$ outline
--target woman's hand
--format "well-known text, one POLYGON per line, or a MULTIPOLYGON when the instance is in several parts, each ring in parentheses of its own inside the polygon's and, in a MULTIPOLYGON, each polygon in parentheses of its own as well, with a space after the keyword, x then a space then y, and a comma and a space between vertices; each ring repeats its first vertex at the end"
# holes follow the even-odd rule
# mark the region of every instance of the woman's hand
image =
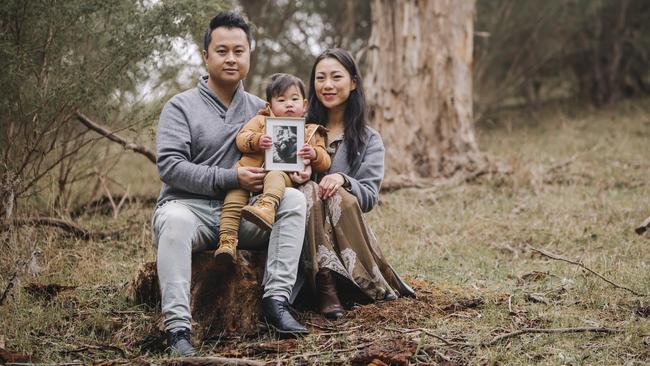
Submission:
POLYGON ((319 184, 319 195, 322 200, 326 200, 333 196, 344 183, 345 181, 344 177, 338 173, 327 175, 323 178, 319 184))
POLYGON ((290 176, 291 180, 295 183, 299 185, 304 183, 308 181, 310 179, 312 171, 311 165, 309 165, 309 161, 305 159, 305 163, 303 171, 298 172, 293 172, 290 176))
POLYGON ((265 150, 271 148, 273 144, 272 143, 272 137, 268 135, 262 135, 259 140, 259 143, 258 143, 260 150, 265 150))
POLYGON ((314 148, 310 145, 309 144, 305 144, 298 152, 298 156, 302 158, 303 159, 307 159, 311 161, 315 159, 316 159, 316 152, 314 148))

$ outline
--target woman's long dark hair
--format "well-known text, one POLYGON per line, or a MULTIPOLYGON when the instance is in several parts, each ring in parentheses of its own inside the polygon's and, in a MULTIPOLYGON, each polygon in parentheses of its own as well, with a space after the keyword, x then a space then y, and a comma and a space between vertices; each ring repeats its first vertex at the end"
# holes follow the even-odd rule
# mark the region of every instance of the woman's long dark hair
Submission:
POLYGON ((326 50, 316 58, 311 73, 309 84, 309 94, 308 98, 309 104, 307 115, 307 121, 322 125, 326 125, 328 118, 328 110, 316 96, 315 83, 315 72, 317 64, 322 60, 326 58, 332 58, 341 63, 350 75, 352 80, 356 83, 356 87, 349 95, 343 117, 344 127, 344 140, 347 146, 347 160, 350 165, 364 146, 367 132, 366 127, 367 106, 363 89, 363 82, 357 65, 353 57, 348 51, 338 48, 326 50))

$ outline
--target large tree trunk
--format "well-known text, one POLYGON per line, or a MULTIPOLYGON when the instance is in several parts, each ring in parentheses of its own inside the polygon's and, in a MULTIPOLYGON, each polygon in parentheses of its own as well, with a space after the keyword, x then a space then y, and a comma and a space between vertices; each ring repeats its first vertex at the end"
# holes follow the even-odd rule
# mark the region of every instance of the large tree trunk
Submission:
POLYGON ((369 44, 369 72, 365 85, 369 103, 371 121, 383 137, 386 148, 386 176, 384 187, 419 186, 432 185, 433 178, 464 179, 482 170, 484 165, 474 134, 472 116, 472 64, 474 0, 455 1, 447 0, 415 1, 372 0, 372 32, 369 44))

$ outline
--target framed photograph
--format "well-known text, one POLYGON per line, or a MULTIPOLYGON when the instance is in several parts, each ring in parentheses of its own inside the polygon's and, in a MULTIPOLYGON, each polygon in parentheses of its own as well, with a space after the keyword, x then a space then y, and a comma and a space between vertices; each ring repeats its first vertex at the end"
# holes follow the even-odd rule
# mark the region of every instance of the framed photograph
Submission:
POLYGON ((265 170, 300 171, 303 169, 303 163, 297 154, 299 150, 304 144, 305 118, 300 118, 266 117, 265 124, 266 134, 272 137, 273 147, 265 151, 265 170))

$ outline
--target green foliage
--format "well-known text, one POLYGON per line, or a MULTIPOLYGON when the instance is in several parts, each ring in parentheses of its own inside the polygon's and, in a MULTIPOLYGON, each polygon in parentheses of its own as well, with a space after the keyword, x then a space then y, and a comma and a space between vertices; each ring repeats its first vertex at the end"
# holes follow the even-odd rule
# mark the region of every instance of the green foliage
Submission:
POLYGON ((112 127, 126 128, 140 106, 134 96, 140 84, 147 80, 152 73, 167 74, 174 65, 167 66, 158 62, 171 53, 173 41, 198 33, 224 2, 213 2, 208 6, 197 0, 169 1, 151 1, 43 0, 29 2, 14 0, 2 2, 0 7, 0 86, 5 95, 0 102, 0 153, 4 164, 0 168, 0 199, 10 191, 17 197, 27 194, 45 177, 56 168, 61 168, 57 178, 60 193, 70 179, 74 160, 86 147, 94 142, 93 136, 86 136, 84 128, 79 126, 74 115, 77 110, 95 117, 112 127))

